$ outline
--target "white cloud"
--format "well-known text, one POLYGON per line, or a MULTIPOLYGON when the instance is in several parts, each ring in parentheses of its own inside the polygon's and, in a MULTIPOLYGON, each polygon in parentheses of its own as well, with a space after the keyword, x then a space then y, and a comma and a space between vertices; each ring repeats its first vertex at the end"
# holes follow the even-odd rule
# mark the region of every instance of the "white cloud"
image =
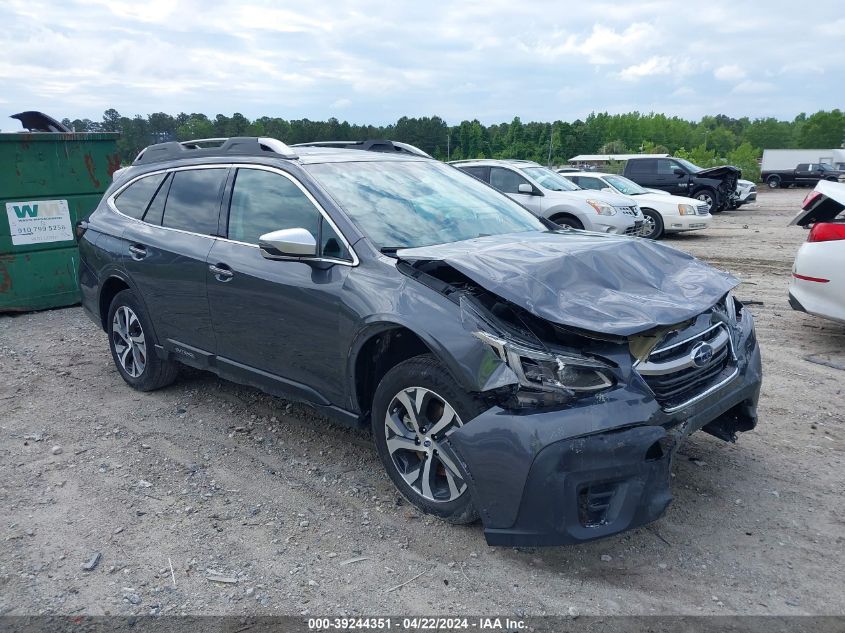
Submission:
POLYGON ((638 52, 649 48, 654 44, 655 28, 647 23, 634 23, 619 31, 601 24, 594 24, 589 35, 581 36, 563 31, 555 31, 550 36, 542 37, 534 43, 522 45, 524 51, 548 59, 558 59, 568 56, 582 56, 591 64, 603 65, 612 64, 620 59, 629 58, 638 52))
POLYGON ((736 94, 758 94, 771 92, 775 89, 775 85, 769 82, 751 80, 747 80, 738 84, 733 88, 732 92, 736 94))
POLYGON ((687 116, 721 113, 737 116, 794 116, 795 112, 837 107, 845 100, 845 82, 805 82, 807 72, 838 78, 842 65, 835 55, 818 53, 837 49, 843 28, 841 0, 816 0, 815 13, 833 17, 824 25, 807 27, 811 37, 795 38, 795 23, 781 17, 793 8, 787 0, 771 0, 763 14, 752 0, 712 0, 692 18, 670 0, 646 0, 636 3, 602 0, 582 4, 543 0, 515 4, 512 0, 464 0, 458 3, 401 3, 378 0, 335 0, 331 3, 266 2, 262 0, 62 0, 3 0, 0 4, 0 83, 4 110, 41 109, 57 117, 97 118, 110 106, 127 115, 179 111, 320 119, 341 113, 353 122, 390 123, 400 117, 439 114, 453 122, 477 118, 489 124, 519 116, 524 120, 571 120, 591 111, 652 110, 687 116))
POLYGON ((744 79, 747 75, 746 71, 738 65, 734 64, 729 64, 718 67, 714 72, 714 77, 719 80, 724 81, 738 81, 744 79))

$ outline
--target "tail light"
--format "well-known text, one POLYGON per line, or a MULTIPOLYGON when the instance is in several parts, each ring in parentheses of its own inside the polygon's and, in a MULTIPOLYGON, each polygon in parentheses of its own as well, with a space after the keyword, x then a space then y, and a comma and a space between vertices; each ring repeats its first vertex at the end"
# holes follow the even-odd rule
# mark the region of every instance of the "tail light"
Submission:
POLYGON ((823 195, 820 191, 812 190, 806 195, 802 203, 802 209, 807 210, 814 201, 818 198, 823 195))
POLYGON ((825 223, 815 223, 810 231, 807 240, 809 242, 819 242, 845 240, 845 223, 825 223))

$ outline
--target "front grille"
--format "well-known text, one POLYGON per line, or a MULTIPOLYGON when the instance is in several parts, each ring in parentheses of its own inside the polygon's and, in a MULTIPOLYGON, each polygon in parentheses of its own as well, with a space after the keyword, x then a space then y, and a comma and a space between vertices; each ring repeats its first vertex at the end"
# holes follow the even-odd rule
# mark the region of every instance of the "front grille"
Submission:
POLYGON ((730 333, 725 325, 720 323, 711 327, 680 342, 668 346, 656 348, 645 361, 637 364, 636 369, 643 378, 664 410, 673 411, 681 408, 704 396, 710 389, 733 378, 737 370, 730 333))
POLYGON ((696 211, 698 215, 707 215, 709 212, 709 206, 706 204, 700 204, 696 205, 696 211))
POLYGON ((642 221, 637 221, 633 226, 629 227, 625 230, 625 235, 637 237, 643 235, 645 229, 642 221))

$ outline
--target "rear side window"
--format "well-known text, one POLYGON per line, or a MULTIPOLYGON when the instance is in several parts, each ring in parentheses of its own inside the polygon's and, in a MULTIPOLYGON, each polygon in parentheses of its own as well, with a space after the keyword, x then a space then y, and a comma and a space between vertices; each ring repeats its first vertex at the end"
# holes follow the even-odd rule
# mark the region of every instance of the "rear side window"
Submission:
POLYGON ((211 169, 174 171, 167 199, 161 226, 214 236, 217 232, 221 193, 227 176, 227 168, 215 168, 211 169))
POLYGON ((172 179, 172 174, 168 174, 168 178, 161 185, 143 217, 144 222, 161 226, 166 201, 172 179))
POLYGON ((483 181, 486 181, 486 167, 460 167, 461 170, 483 181))
POLYGON ((228 225, 228 237, 232 240, 253 244, 257 244, 261 235, 282 229, 303 228, 309 231, 317 240, 321 216, 319 211, 301 189, 290 179, 275 172, 253 169, 239 169, 236 176, 230 207, 228 225))
POLYGON ((508 169, 497 167, 492 167, 490 171, 490 184, 495 188, 504 193, 519 193, 518 188, 520 184, 530 184, 528 181, 514 172, 508 169))
POLYGON ((636 160, 629 160, 627 170, 630 173, 644 174, 654 173, 656 168, 654 159, 638 159, 636 160))
POLYGON ((137 219, 142 218, 151 200, 165 177, 165 174, 156 174, 139 179, 130 185, 119 194, 115 199, 115 205, 120 212, 130 217, 137 219))

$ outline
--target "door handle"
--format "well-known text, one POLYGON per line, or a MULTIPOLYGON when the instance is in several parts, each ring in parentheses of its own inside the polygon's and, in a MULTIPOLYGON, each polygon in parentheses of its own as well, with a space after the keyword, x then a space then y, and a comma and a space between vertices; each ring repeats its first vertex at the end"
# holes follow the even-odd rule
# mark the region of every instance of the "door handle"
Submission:
POLYGON ((215 265, 209 265, 209 269, 212 273, 216 277, 218 281, 225 282, 230 280, 233 276, 233 271, 229 267, 224 264, 219 264, 215 265))
POLYGON ((131 245, 128 249, 132 256, 136 260, 140 260, 146 257, 147 253, 146 248, 142 245, 131 245))

